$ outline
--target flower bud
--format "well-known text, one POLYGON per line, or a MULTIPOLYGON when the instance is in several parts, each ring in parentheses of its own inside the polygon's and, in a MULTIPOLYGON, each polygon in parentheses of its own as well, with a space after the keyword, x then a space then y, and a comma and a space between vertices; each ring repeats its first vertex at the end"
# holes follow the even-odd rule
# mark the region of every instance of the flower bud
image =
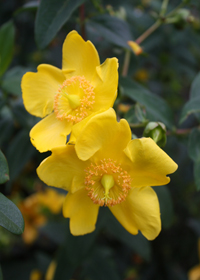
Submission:
POLYGON ((145 128, 143 134, 144 137, 150 137, 156 142, 158 146, 163 147, 165 146, 166 142, 166 128, 164 124, 160 122, 149 122, 145 128))

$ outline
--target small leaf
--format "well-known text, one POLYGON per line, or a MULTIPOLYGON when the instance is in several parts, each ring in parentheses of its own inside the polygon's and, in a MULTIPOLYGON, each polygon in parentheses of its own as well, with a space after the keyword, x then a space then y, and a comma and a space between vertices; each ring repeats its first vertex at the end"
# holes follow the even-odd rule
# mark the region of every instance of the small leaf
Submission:
POLYGON ((9 180, 9 171, 7 161, 5 157, 1 151, 0 152, 0 184, 2 184, 9 180))
POLYGON ((24 222, 23 217, 20 211, 14 203, 7 198, 1 193, 0 194, 0 225, 11 232, 15 234, 22 234, 24 230, 24 222))
POLYGON ((195 161, 200 161, 200 140, 199 142, 200 138, 200 129, 196 128, 194 128, 191 132, 189 136, 188 148, 188 152, 191 159, 195 161))
POLYGON ((114 44, 124 48, 129 49, 130 48, 126 41, 133 40, 133 39, 129 26, 127 22, 114 16, 109 16, 111 15, 103 14, 105 15, 100 15, 91 19, 87 22, 87 25, 91 26, 94 31, 98 34, 99 34, 108 41, 114 44))
POLYGON ((15 34, 14 27, 13 23, 10 21, 6 23, 0 28, 0 76, 5 72, 9 65, 11 61, 13 56, 14 42, 14 38, 15 34))
POLYGON ((76 8, 80 6, 84 1, 85 0, 72 0, 74 1, 66 0, 41 0, 39 8, 37 14, 36 18, 35 33, 36 42, 41 49, 45 48, 51 41, 55 36, 62 26, 67 22, 69 18, 76 8))
POLYGON ((22 76, 29 70, 23 67, 18 66, 16 67, 15 67, 6 72, 6 73, 3 78, 2 85, 2 89, 12 94, 17 96, 21 96, 22 92, 21 91, 21 82, 22 76))
POLYGON ((168 128, 172 128, 173 127, 173 123, 172 112, 168 104, 163 99, 156 95, 152 93, 147 89, 132 80, 128 78, 121 78, 120 83, 123 88, 123 95, 128 97, 144 106, 145 106, 146 112, 146 117, 151 121, 160 121, 164 123, 168 128))

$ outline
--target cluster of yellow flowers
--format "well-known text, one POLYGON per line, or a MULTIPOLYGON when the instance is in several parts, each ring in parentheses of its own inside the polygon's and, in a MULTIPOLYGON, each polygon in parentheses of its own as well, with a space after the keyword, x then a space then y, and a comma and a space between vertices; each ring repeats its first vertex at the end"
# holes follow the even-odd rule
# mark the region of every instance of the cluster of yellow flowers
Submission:
POLYGON ((165 175, 175 172, 177 165, 151 138, 144 138, 131 140, 131 130, 128 123, 124 118, 117 122, 115 111, 112 107, 117 96, 118 78, 118 62, 116 58, 108 58, 101 66, 98 54, 93 44, 89 41, 85 42, 76 31, 72 31, 67 36, 63 45, 63 53, 62 70, 46 64, 39 65, 37 73, 28 72, 22 78, 22 88, 24 104, 28 112, 43 119, 33 127, 30 133, 31 142, 41 153, 49 150, 53 153, 41 163, 37 170, 38 176, 48 185, 65 189, 68 193, 63 204, 63 215, 70 219, 70 230, 73 235, 83 235, 94 231, 100 206, 107 206, 113 214, 129 233, 136 235, 139 229, 147 239, 152 240, 158 235, 161 229, 160 211, 157 195, 150 186, 164 185, 170 182, 170 178, 165 175), (69 142, 65 141, 70 133, 69 142))

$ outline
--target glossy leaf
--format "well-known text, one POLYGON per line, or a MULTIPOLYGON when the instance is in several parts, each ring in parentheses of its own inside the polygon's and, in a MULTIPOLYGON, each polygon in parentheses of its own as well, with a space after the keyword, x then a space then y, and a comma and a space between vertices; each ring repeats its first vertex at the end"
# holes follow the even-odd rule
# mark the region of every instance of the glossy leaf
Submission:
POLYGON ((172 112, 168 104, 163 99, 149 91, 149 90, 140 85, 129 78, 121 78, 120 83, 123 89, 123 95, 126 96, 135 101, 138 102, 145 107, 146 111, 146 117, 151 121, 160 121, 164 123, 168 128, 172 128, 173 127, 173 123, 172 112))
POLYGON ((9 180, 9 171, 7 161, 5 157, 1 151, 0 152, 0 184, 2 184, 9 180))
POLYGON ((76 8, 77 8, 85 1, 83 0, 72 0, 74 1, 66 0, 41 0, 39 8, 37 14, 36 18, 35 33, 36 42, 41 49, 45 48, 51 41, 55 36, 60 29, 67 21, 76 8))
POLYGON ((130 28, 127 22, 121 19, 114 16, 111 16, 107 14, 103 14, 105 15, 100 15, 89 20, 87 24, 89 24, 96 33, 100 35, 104 38, 111 43, 124 48, 128 49, 130 48, 127 43, 127 41, 132 40, 133 40, 132 34, 131 33, 130 28))
POLYGON ((22 234, 24 229, 24 222, 23 217, 20 211, 15 204, 2 194, 0 192, 0 225, 11 232, 15 234, 22 234))
POLYGON ((15 67, 6 72, 6 73, 3 78, 2 85, 3 90, 4 90, 7 92, 17 96, 21 96, 22 92, 21 91, 21 82, 22 76, 29 70, 23 67, 18 66, 16 67, 15 67))
POLYGON ((200 129, 196 128, 194 129, 193 129, 189 136, 188 148, 188 152, 191 159, 195 161, 200 161, 200 129))
POLYGON ((14 38, 15 34, 14 27, 13 23, 10 21, 6 23, 0 28, 0 76, 5 72, 9 65, 11 61, 13 56, 14 42, 14 38))

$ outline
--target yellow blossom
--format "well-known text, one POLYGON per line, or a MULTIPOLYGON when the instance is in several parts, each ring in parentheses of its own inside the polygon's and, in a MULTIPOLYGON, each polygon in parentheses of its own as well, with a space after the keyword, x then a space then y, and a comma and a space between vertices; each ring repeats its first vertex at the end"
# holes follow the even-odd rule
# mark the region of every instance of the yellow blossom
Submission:
POLYGON ((130 46, 132 50, 135 54, 136 55, 140 55, 143 51, 141 47, 139 47, 141 46, 137 44, 137 43, 133 41, 129 41, 127 42, 129 46, 130 46))
POLYGON ((150 240, 154 239, 159 233, 161 229, 160 212, 158 199, 156 194, 150 186, 164 185, 170 182, 170 178, 165 175, 175 172, 177 165, 163 150, 159 148, 151 138, 144 138, 131 140, 131 131, 127 121, 122 119, 117 123, 115 111, 112 108, 100 114, 93 116, 84 127, 80 126, 76 131, 72 131, 73 136, 76 140, 75 145, 70 144, 62 147, 54 148, 51 155, 42 162, 37 170, 38 175, 46 184, 65 189, 68 191, 63 207, 63 213, 65 217, 70 218, 70 230, 73 235, 81 235, 89 233, 94 230, 100 206, 107 206, 117 219, 128 232, 135 235, 140 230, 145 237, 150 240))
POLYGON ((23 76, 21 85, 22 89, 22 94, 25 107, 28 112, 38 117, 44 118, 31 129, 30 136, 32 144, 41 152, 50 150, 54 147, 66 144, 66 136, 70 133, 73 126, 88 117, 101 111, 112 107, 117 95, 118 77, 118 62, 116 58, 107 59, 101 66, 98 54, 93 44, 89 41, 85 42, 82 38, 76 31, 72 31, 67 36, 63 45, 63 49, 62 70, 48 64, 42 64, 38 66, 38 73, 28 72, 23 76))

